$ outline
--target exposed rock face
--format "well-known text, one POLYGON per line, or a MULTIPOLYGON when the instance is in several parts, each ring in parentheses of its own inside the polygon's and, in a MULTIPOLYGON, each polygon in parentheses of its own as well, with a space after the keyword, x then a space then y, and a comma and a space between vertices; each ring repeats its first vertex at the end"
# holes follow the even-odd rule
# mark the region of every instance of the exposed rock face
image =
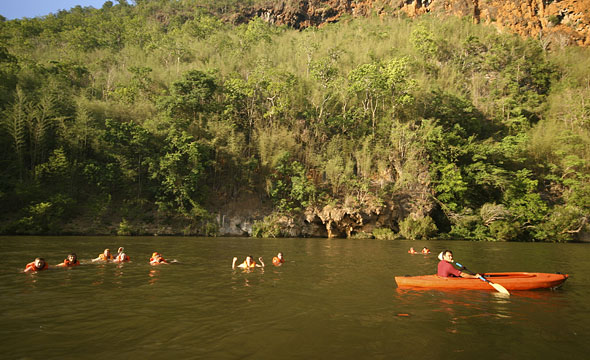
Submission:
POLYGON ((219 214, 217 220, 219 227, 218 233, 222 236, 250 236, 252 233, 252 226, 255 220, 255 219, 248 217, 244 217, 236 215, 232 216, 228 216, 219 214))
POLYGON ((242 192, 234 201, 228 201, 222 206, 216 207, 215 209, 211 208, 210 211, 217 214, 216 221, 218 228, 218 235, 223 236, 248 236, 252 235, 252 228, 255 221, 260 220, 272 212, 272 205, 262 197, 254 193, 246 192, 242 192))
POLYGON ((320 26, 327 23, 338 21, 343 15, 364 16, 372 13, 380 15, 397 15, 404 13, 412 18, 429 12, 438 16, 471 16, 474 22, 496 26, 499 30, 517 33, 522 36, 540 38, 549 43, 560 46, 571 45, 590 46, 590 0, 422 0, 312 0, 290 1, 274 1, 265 6, 259 7, 232 19, 236 23, 258 16, 276 25, 286 25, 298 29, 313 26, 320 26))
POLYGON ((315 236, 322 235, 329 238, 338 237, 351 237, 354 233, 363 232, 370 234, 376 228, 388 228, 392 229, 397 227, 398 214, 399 210, 392 204, 381 204, 375 201, 367 201, 360 204, 352 198, 348 198, 343 204, 335 205, 326 205, 321 208, 308 208, 305 214, 305 222, 317 230, 315 236))

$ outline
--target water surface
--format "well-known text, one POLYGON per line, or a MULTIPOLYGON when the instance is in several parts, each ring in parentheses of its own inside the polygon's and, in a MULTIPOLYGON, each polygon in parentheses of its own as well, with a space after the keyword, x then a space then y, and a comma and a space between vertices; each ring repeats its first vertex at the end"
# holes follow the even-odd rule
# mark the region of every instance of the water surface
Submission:
POLYGON ((0 268, 0 309, 3 321, 0 331, 0 344, 6 359, 47 358, 121 359, 153 357, 191 359, 274 359, 278 358, 383 359, 583 359, 590 351, 590 291, 585 275, 589 273, 590 247, 586 244, 494 243, 451 241, 389 241, 333 239, 280 239, 161 237, 0 237, 0 252, 5 256, 0 268), (414 291, 397 289, 393 276, 435 273, 436 253, 447 248, 453 249, 456 260, 475 271, 529 271, 569 273, 571 277, 561 289, 513 293, 508 299, 492 291, 414 291), (83 263, 79 267, 24 274, 21 269, 37 256, 43 256, 52 265, 60 263, 70 251, 76 252, 83 263), (115 250, 123 245, 133 262, 124 264, 97 264, 90 261, 106 247, 115 250), (247 273, 231 269, 232 256, 238 256, 241 262, 247 254, 265 258, 268 267, 247 273), (147 263, 153 250, 178 263, 153 267, 147 263), (410 246, 431 248, 433 254, 425 256, 406 254, 410 246), (271 258, 279 251, 284 252, 287 262, 281 267, 271 266, 271 258))

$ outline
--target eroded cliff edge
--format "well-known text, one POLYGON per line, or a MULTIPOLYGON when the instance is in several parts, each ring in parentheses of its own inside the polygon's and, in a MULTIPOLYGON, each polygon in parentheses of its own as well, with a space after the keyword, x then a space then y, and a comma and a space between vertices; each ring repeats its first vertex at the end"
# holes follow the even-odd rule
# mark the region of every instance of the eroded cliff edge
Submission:
POLYGON ((273 1, 231 16, 230 20, 236 23, 243 22, 255 17, 260 17, 271 23, 301 29, 311 26, 321 26, 327 23, 340 21, 347 16, 365 16, 373 14, 380 16, 403 16, 416 17, 422 15, 471 17, 474 22, 495 26, 499 31, 516 33, 524 37, 539 38, 549 46, 565 46, 569 45, 590 46, 590 0, 558 0, 554 1, 540 0, 363 0, 359 1, 345 0, 307 0, 295 1, 287 0, 285 1, 273 1))

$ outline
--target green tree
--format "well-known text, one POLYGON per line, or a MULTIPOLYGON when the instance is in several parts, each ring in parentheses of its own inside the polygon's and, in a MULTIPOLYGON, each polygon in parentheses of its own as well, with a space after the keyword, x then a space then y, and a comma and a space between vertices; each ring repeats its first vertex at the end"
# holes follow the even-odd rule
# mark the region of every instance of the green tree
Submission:
POLYGON ((108 155, 112 159, 124 178, 122 179, 127 186, 133 184, 136 188, 137 197, 141 196, 144 180, 147 176, 147 166, 144 165, 151 153, 150 144, 150 135, 148 131, 140 126, 131 121, 127 122, 120 122, 110 119, 105 120, 105 130, 102 136, 103 144, 108 155))
POLYGON ((178 118, 198 123, 199 115, 215 109, 214 95, 218 87, 214 73, 210 71, 206 72, 198 70, 192 70, 183 75, 182 79, 173 83, 170 96, 163 99, 164 105, 172 118, 178 117, 178 118))
POLYGON ((20 87, 16 91, 15 101, 10 109, 5 111, 2 123, 4 129, 8 134, 11 140, 12 147, 16 156, 17 167, 20 181, 23 179, 25 163, 24 162, 24 154, 26 143, 26 121, 29 106, 24 93, 20 87))
POLYGON ((348 76, 349 82, 349 89, 350 93, 357 97, 362 106, 364 116, 370 116, 372 133, 375 134, 376 123, 378 115, 377 112, 385 94, 387 84, 387 80, 382 74, 380 65, 375 62, 370 64, 364 64, 360 65, 351 71, 348 76))
POLYGON ((516 171, 515 176, 509 184, 505 192, 503 201, 514 220, 520 224, 520 228, 530 234, 533 234, 538 225, 542 222, 548 211, 547 205, 543 200, 537 190, 538 180, 533 178, 533 174, 528 168, 516 171))
POLYGON ((271 176, 271 186, 270 195, 279 210, 288 212, 295 211, 301 211, 308 207, 315 198, 316 190, 313 184, 307 179, 303 165, 297 161, 293 161, 289 153, 285 152, 278 162, 271 176))
POLYGON ((419 24, 411 33, 410 37, 410 41, 416 50, 426 59, 434 59, 437 55, 439 48, 436 42, 434 34, 429 30, 428 30, 424 24, 419 24))
POLYGON ((150 168, 151 178, 155 180, 160 184, 156 202, 161 211, 181 214, 189 218, 196 218, 204 216, 205 212, 201 204, 202 199, 206 192, 203 186, 203 179, 208 158, 206 151, 193 137, 186 132, 172 128, 169 132, 165 142, 163 153, 159 158, 151 159, 150 168))

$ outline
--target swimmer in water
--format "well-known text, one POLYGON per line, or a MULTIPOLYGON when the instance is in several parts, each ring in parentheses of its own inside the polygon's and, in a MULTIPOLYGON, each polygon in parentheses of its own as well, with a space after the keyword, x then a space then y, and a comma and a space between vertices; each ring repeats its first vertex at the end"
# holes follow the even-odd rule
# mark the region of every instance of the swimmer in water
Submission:
POLYGON ((99 254, 97 258, 91 260, 94 262, 98 261, 102 261, 106 262, 111 261, 114 259, 111 253, 110 254, 110 249, 105 249, 102 254, 99 254))
POLYGON ((285 261, 284 257, 282 252, 280 252, 274 257, 273 257, 272 261, 273 265, 277 266, 281 266, 285 261))
POLYGON ((154 252, 152 255, 151 259, 150 257, 150 265, 168 264, 168 261, 161 256, 162 255, 157 252, 154 252))
POLYGON ((124 252, 124 248, 123 247, 119 247, 118 249, 118 253, 114 260, 114 262, 120 263, 123 262, 128 262, 130 261, 130 257, 124 252))
POLYGON ((39 271, 46 270, 48 269, 48 265, 43 258, 38 257, 32 262, 27 264, 25 270, 24 268, 24 272, 35 272, 39 271))
POLYGON ((77 255, 74 253, 70 253, 67 257, 62 263, 55 265, 58 267, 71 267, 76 266, 80 264, 78 260, 77 259, 77 255))
MULTIPOLYGON (((261 256, 258 259, 260 263, 261 264, 257 264, 254 260, 253 256, 249 255, 242 264, 237 265, 237 267, 244 269, 252 269, 258 267, 263 269, 265 265, 261 256)), ((237 257, 234 257, 232 263, 232 269, 236 269, 236 263, 238 259, 237 257)))

